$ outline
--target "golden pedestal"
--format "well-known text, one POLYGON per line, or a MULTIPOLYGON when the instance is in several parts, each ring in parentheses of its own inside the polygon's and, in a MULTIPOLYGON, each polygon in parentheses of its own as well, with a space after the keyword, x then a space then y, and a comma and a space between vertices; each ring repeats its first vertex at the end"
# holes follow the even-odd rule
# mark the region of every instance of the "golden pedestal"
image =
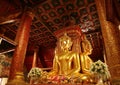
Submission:
POLYGON ((15 78, 13 80, 7 81, 9 82, 5 85, 30 85, 24 81, 24 76, 22 72, 17 72, 15 78))

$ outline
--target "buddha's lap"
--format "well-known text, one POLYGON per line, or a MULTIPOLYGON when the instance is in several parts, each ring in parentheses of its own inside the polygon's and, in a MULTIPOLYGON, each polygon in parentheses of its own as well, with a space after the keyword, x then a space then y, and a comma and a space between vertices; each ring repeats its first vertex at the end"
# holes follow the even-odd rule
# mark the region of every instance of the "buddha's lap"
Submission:
POLYGON ((70 75, 60 74, 54 71, 52 71, 48 73, 49 78, 50 77, 57 76, 62 76, 60 75, 65 76, 71 78, 77 78, 75 77, 82 79, 83 80, 92 78, 91 77, 91 75, 89 74, 79 73, 79 72, 68 74, 70 75))

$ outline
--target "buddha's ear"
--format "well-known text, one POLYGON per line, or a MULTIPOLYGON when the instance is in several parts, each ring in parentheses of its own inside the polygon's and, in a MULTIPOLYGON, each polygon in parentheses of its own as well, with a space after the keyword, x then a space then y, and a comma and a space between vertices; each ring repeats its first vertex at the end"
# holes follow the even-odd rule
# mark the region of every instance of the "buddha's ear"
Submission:
POLYGON ((74 45, 73 44, 72 40, 71 39, 70 46, 74 45))
POLYGON ((57 51, 57 50, 56 47, 54 52, 56 55, 57 51))

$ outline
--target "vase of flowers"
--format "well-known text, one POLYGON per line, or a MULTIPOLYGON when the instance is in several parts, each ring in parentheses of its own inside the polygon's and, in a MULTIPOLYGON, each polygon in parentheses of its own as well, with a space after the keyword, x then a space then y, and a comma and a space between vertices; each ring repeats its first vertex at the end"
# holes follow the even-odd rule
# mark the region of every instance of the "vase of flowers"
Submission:
POLYGON ((95 77, 96 75, 99 82, 99 79, 103 79, 101 80, 105 81, 110 78, 110 75, 107 65, 100 60, 99 60, 95 62, 91 65, 90 72, 94 74, 95 74, 95 77))
POLYGON ((39 79, 40 78, 42 74, 42 70, 39 68, 35 67, 31 69, 28 74, 28 78, 31 78, 33 80, 39 79))

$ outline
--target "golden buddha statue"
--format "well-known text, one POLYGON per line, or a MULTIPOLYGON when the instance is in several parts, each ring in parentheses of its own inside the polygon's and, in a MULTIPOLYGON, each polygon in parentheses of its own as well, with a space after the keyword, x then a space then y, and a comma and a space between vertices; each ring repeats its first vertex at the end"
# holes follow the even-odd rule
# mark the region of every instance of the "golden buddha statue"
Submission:
POLYGON ((69 77, 80 77, 82 79, 87 79, 89 77, 90 73, 88 71, 81 73, 82 68, 83 69, 86 69, 86 67, 87 66, 83 65, 85 60, 81 58, 80 60, 80 56, 79 52, 76 52, 71 50, 72 46, 73 43, 71 38, 65 33, 64 35, 60 37, 57 43, 58 46, 57 47, 55 50, 55 54, 53 62, 53 67, 52 71, 50 71, 48 75, 51 76, 59 75, 63 75, 69 77), (82 61, 82 62, 80 61, 81 59, 82 61), (59 52, 58 50, 59 48, 59 52), (83 66, 85 67, 82 67, 83 66))
POLYGON ((93 49, 92 48, 91 44, 88 40, 84 34, 82 37, 81 45, 82 51, 82 53, 80 55, 81 65, 82 69, 82 73, 85 73, 86 75, 86 73, 91 75, 91 73, 89 71, 90 67, 93 62, 91 58, 89 56, 92 52, 93 49))
POLYGON ((58 41, 58 44, 60 48, 59 47, 60 50, 58 54, 57 49, 59 48, 56 48, 55 52, 55 56, 53 62, 53 69, 50 73, 50 75, 53 75, 51 76, 55 75, 59 75, 72 76, 78 75, 80 71, 80 64, 79 53, 78 53, 71 51, 72 43, 72 41, 70 37, 68 36, 66 35, 68 34, 64 34, 64 36, 60 37, 58 41))

